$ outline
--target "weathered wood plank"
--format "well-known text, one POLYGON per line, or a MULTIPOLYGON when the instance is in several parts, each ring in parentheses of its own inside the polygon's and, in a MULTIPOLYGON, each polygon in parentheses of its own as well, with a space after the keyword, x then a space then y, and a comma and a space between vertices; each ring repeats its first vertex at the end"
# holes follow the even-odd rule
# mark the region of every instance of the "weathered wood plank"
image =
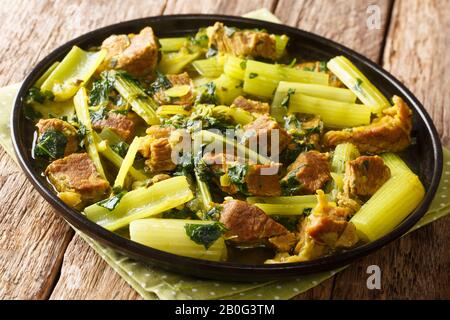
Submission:
MULTIPOLYGON (((1 210, 0 221, 0 299, 43 299, 49 297, 60 268, 63 254, 74 232, 68 226, 33 189, 14 162, 1 149, 0 154, 0 206, 1 210)), ((25 75, 36 63, 57 46, 62 44, 68 40, 95 28, 116 22, 144 16, 161 14, 166 1, 147 1, 133 0, 125 2, 103 0, 94 2, 86 0, 68 1, 3 1, 0 7, 0 19, 2 23, 2 38, 0 42, 0 86, 21 81, 25 75)))
POLYGON ((377 62, 380 56, 382 45, 387 23, 391 5, 391 0, 377 0, 375 1, 365 0, 279 0, 275 13, 283 22, 289 25, 327 37, 351 48, 377 62), (368 29, 368 22, 372 27, 373 10, 379 13, 379 25, 374 25, 375 28, 368 29))
POLYGON ((214 1, 206 0, 193 1, 189 0, 168 0, 167 5, 164 11, 164 14, 174 14, 197 13, 212 13, 216 14, 239 15, 244 14, 250 11, 264 7, 272 12, 277 2, 276 0, 248 0, 244 1, 232 0, 218 0, 214 1))
MULTIPOLYGON (((450 58, 448 54, 448 46, 450 42, 450 21, 448 17, 450 13, 450 3, 446 1, 396 1, 383 58, 383 66, 408 86, 422 102, 432 117, 445 145, 450 147, 450 114, 448 110, 450 76, 447 71, 450 66, 450 58)), ((338 275, 333 297, 349 299, 448 299, 450 295, 450 277, 448 272, 450 263, 450 218, 447 217, 407 236, 359 262, 338 275), (366 267, 372 264, 380 266, 382 273, 382 290, 367 290, 366 285, 366 267)))
POLYGON ((83 239, 76 235, 70 243, 64 256, 64 261, 59 280, 52 293, 49 299, 140 299, 139 294, 134 290, 111 268, 104 261, 83 239))

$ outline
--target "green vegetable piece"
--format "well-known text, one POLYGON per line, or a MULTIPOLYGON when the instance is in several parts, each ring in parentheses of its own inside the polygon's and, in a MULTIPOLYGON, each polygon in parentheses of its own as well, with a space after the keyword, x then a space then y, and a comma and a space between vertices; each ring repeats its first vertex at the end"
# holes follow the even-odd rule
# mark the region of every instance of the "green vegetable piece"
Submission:
POLYGON ((116 144, 111 145, 112 150, 122 157, 123 159, 127 153, 129 146, 126 142, 122 141, 116 144))
POLYGON ((202 245, 207 249, 212 245, 213 245, 215 241, 221 237, 227 230, 224 225, 218 222, 213 223, 215 224, 209 224, 205 225, 199 224, 186 224, 185 227, 186 233, 190 238, 191 240, 200 245, 202 245))
POLYGON ((127 192, 126 191, 122 191, 112 197, 109 198, 99 202, 96 204, 110 211, 114 210, 116 207, 120 202, 122 198, 127 192))
POLYGON ((249 74, 249 78, 252 79, 256 78, 258 75, 257 73, 252 72, 250 73, 249 74))
POLYGON ((281 104, 281 106, 287 109, 289 106, 290 98, 292 94, 295 94, 295 89, 289 88, 285 97, 282 101, 281 104))
POLYGON ((42 134, 39 138, 34 148, 34 155, 37 156, 53 160, 53 159, 57 159, 63 157, 67 143, 67 137, 62 133, 58 131, 52 130, 48 130, 42 134))
POLYGON ((109 73, 103 72, 101 78, 93 82, 91 91, 90 92, 88 102, 90 106, 105 106, 109 101, 109 95, 111 91, 114 87, 114 81, 115 81, 114 77, 109 76, 109 73))
POLYGON ((227 174, 231 182, 237 186, 240 192, 244 193, 242 194, 247 194, 247 188, 245 180, 245 178, 248 172, 249 168, 250 167, 246 164, 237 164, 228 168, 227 174))

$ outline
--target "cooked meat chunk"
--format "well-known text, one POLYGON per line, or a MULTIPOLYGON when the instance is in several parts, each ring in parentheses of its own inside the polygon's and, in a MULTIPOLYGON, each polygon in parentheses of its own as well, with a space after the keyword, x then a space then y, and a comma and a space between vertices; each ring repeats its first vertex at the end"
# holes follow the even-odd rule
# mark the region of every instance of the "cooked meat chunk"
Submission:
POLYGON ((38 128, 39 136, 50 130, 61 132, 67 138, 67 142, 64 151, 64 156, 67 156, 77 151, 78 149, 78 137, 77 130, 70 124, 65 121, 55 118, 50 119, 40 119, 36 126, 38 128))
POLYGON ((158 52, 159 48, 157 39, 151 27, 146 27, 141 30, 139 34, 133 35, 112 35, 103 41, 101 48, 107 50, 106 58, 100 68, 101 70, 108 69, 119 69, 124 70, 137 77, 146 76, 152 74, 158 61, 158 52))
POLYGON ((268 114, 270 110, 270 107, 268 103, 249 99, 242 97, 244 96, 239 96, 233 101, 232 106, 234 106, 245 110, 251 113, 262 114, 268 114))
POLYGON ((361 156, 353 160, 347 162, 345 171, 344 182, 344 191, 346 194, 360 196, 372 196, 390 177, 390 169, 384 163, 383 159, 378 156, 361 156))
POLYGON ((357 212, 361 207, 362 201, 356 198, 350 198, 350 194, 341 192, 337 194, 336 198, 338 206, 341 207, 348 208, 351 212, 353 214, 357 212))
POLYGON ((169 104, 189 106, 193 104, 195 99, 193 92, 194 85, 191 79, 188 74, 189 73, 184 72, 184 73, 176 75, 167 75, 168 80, 172 83, 173 87, 185 86, 186 85, 190 87, 190 89, 185 95, 178 97, 170 97, 164 92, 166 91, 162 89, 155 93, 153 97, 161 105, 165 105, 169 104))
POLYGON ((217 49, 221 53, 225 53, 240 57, 245 57, 249 56, 254 57, 261 57, 276 60, 276 48, 275 37, 265 32, 252 30, 244 30, 240 31, 233 28, 229 28, 217 21, 214 26, 207 28, 207 35, 209 39, 209 46, 217 49))
POLYGON ((325 61, 310 61, 308 62, 303 62, 296 65, 295 67, 302 70, 327 73, 329 76, 329 84, 330 86, 339 87, 345 87, 343 83, 330 71, 328 69, 325 61))
POLYGON ((108 196, 110 190, 110 186, 108 182, 100 176, 96 169, 94 164, 86 153, 74 153, 64 158, 54 161, 46 168, 45 173, 48 178, 55 188, 61 193, 68 192, 72 192, 79 195, 83 204, 86 205, 99 201, 108 196))
POLYGON ((116 133, 123 139, 129 143, 135 135, 135 129, 140 119, 134 112, 130 112, 126 115, 121 114, 113 111, 109 111, 103 119, 97 120, 92 123, 93 129, 96 130, 101 130, 106 127, 109 128, 116 133))
POLYGON ((203 159, 213 173, 213 181, 225 192, 231 195, 238 193, 240 191, 247 195, 260 196, 279 196, 281 192, 278 174, 280 168, 280 164, 276 163, 261 165, 263 164, 247 163, 242 159, 237 158, 233 155, 220 153, 218 154, 211 154, 209 153, 204 155, 203 159))
POLYGON ((269 238, 269 243, 279 252, 289 252, 296 244, 298 240, 295 234, 296 233, 289 232, 289 233, 269 238))
POLYGON ((244 126, 244 136, 246 145, 254 146, 258 145, 258 149, 262 146, 267 145, 267 153, 272 156, 272 152, 275 152, 276 147, 271 145, 274 138, 276 143, 278 137, 278 153, 281 153, 286 147, 290 141, 291 137, 283 128, 281 128, 277 121, 276 121, 267 115, 261 115, 252 122, 244 126))
POLYGON ((350 129, 346 129, 339 131, 329 131, 324 136, 324 144, 329 147, 334 147, 341 143, 350 142, 357 146, 360 151, 375 154, 385 152, 398 152, 403 150, 408 147, 411 141, 410 135, 412 127, 412 112, 403 100, 397 96, 393 96, 394 106, 384 110, 382 116, 376 119, 369 125, 357 127, 350 129))
POLYGON ((143 157, 148 159, 145 162, 152 172, 158 172, 171 171, 176 168, 176 164, 172 159, 172 146, 170 142, 170 136, 173 129, 169 127, 162 127, 158 125, 154 125, 147 129, 147 136, 141 139, 139 150, 143 157))
POLYGON ((330 168, 328 160, 329 156, 326 154, 314 150, 302 153, 297 158, 287 169, 288 173, 281 181, 282 190, 285 195, 308 194, 314 194, 317 190, 322 188, 326 182, 331 179, 330 168))
POLYGON ((230 238, 230 242, 238 244, 258 244, 267 242, 267 238, 289 233, 286 228, 269 217, 263 211, 257 207, 244 201, 236 200, 229 200, 224 202, 222 211, 220 217, 220 222, 224 224, 229 231, 225 235, 230 238))

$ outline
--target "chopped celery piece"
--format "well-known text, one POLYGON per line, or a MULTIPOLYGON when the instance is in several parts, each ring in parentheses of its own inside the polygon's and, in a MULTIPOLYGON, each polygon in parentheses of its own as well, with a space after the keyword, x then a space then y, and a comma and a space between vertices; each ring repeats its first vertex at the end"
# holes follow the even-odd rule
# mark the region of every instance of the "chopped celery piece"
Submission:
POLYGON ((116 188, 123 189, 126 177, 131 168, 133 164, 140 145, 140 141, 141 141, 139 137, 135 137, 133 141, 130 145, 121 165, 118 173, 115 180, 114 184, 114 188, 116 188))
POLYGON ((281 81, 278 85, 271 106, 271 115, 275 117, 277 121, 282 122, 283 118, 287 111, 286 106, 283 106, 283 102, 287 101, 288 97, 293 93, 301 93, 310 96, 331 100, 353 103, 356 101, 356 96, 350 89, 339 88, 326 85, 312 84, 293 82, 289 82, 281 81))
POLYGON ((157 215, 163 212, 179 206, 187 202, 193 198, 187 179, 183 176, 177 176, 157 183, 147 188, 142 188, 136 189, 125 194, 117 206, 111 211, 96 204, 87 207, 84 211, 88 219, 111 231, 114 231, 128 225, 132 221, 157 215))
POLYGON ((185 226, 194 224, 199 225, 207 225, 215 223, 210 221, 171 219, 162 219, 154 218, 152 219, 144 219, 136 220, 130 223, 130 238, 131 240, 156 249, 178 255, 199 259, 214 261, 224 261, 227 256, 227 250, 223 236, 220 237, 207 249, 202 245, 195 242, 187 235, 185 226))
POLYGON ((300 93, 294 93, 290 96, 288 112, 293 113, 303 113, 319 115, 327 127, 340 128, 347 128, 369 124, 371 120, 371 109, 363 105, 348 103, 308 96, 300 93))
POLYGON ((285 53, 285 50, 289 40, 289 37, 285 35, 275 35, 275 39, 276 55, 277 59, 281 58, 285 53))
POLYGON ((164 92, 166 96, 175 98, 182 97, 186 95, 190 92, 191 88, 189 85, 176 85, 164 91, 164 92))
POLYGON ((247 60, 246 66, 244 84, 244 92, 257 96, 271 98, 274 94, 277 87, 280 81, 284 81, 308 83, 327 85, 328 83, 329 75, 325 73, 301 70, 280 65, 270 64, 251 60, 247 60))
POLYGON ((391 175, 395 175, 399 173, 410 172, 408 173, 413 173, 406 163, 396 154, 392 153, 384 153, 380 156, 383 158, 384 162, 389 168, 391 172, 391 175))
POLYGON ((332 71, 350 90, 352 90, 362 103, 370 108, 373 113, 380 114, 383 109, 391 105, 389 101, 350 60, 343 56, 339 56, 330 60, 327 64, 328 69, 332 71))
POLYGON ((242 81, 237 79, 232 78, 226 75, 227 74, 222 74, 220 77, 213 81, 216 87, 216 94, 221 104, 229 105, 233 102, 235 98, 241 95, 243 90, 242 87, 242 81))
POLYGON ((227 55, 223 70, 226 75, 235 79, 244 80, 245 76, 245 72, 247 60, 236 57, 229 55, 227 55))
POLYGON ((239 107, 231 106, 228 114, 232 117, 235 122, 241 125, 245 125, 253 121, 255 119, 254 118, 251 113, 239 107))
POLYGON ((124 141, 121 137, 108 127, 104 127, 100 133, 98 134, 101 139, 103 140, 107 140, 108 144, 110 145, 114 145, 124 141))
POLYGON ((359 237, 366 241, 373 241, 387 234, 391 231, 407 217, 419 204, 422 200, 425 194, 425 190, 421 182, 417 176, 407 171, 395 174, 376 191, 372 196, 350 220, 356 228, 359 237))
POLYGON ((92 127, 88 105, 88 99, 85 87, 81 87, 76 94, 74 98, 74 103, 77 116, 80 123, 85 126, 86 130, 86 134, 85 139, 86 149, 98 172, 105 179, 105 174, 97 148, 97 146, 92 127))
POLYGON ((300 196, 289 196, 267 197, 247 197, 246 201, 253 204, 257 203, 278 204, 308 204, 312 203, 316 204, 317 202, 317 197, 314 195, 304 195, 300 196))
POLYGON ((234 140, 229 139, 225 137, 209 131, 203 130, 196 133, 193 140, 199 139, 197 137, 201 137, 203 143, 211 144, 217 141, 223 145, 227 145, 237 150, 239 156, 243 158, 250 159, 256 162, 263 164, 270 164, 271 160, 268 158, 263 156, 239 143, 234 140))
POLYGON ((186 110, 185 106, 179 105, 163 105, 158 108, 156 112, 157 112, 157 114, 161 116, 166 115, 174 115, 178 114, 185 115, 189 115, 190 113, 190 111, 186 110))
POLYGON ((41 91, 51 91, 55 97, 55 101, 63 101, 69 99, 74 96, 78 89, 88 81, 102 62, 106 55, 106 50, 102 50, 97 52, 88 52, 74 46, 71 50, 57 66, 44 82, 41 87, 41 91))
POLYGON ((205 77, 214 78, 218 77, 222 74, 224 69, 224 65, 226 57, 222 56, 215 56, 207 59, 195 60, 192 64, 196 70, 199 74, 205 77))
POLYGON ((212 198, 207 183, 206 183, 200 179, 197 173, 195 173, 195 176, 197 184, 198 191, 199 191, 202 202, 205 212, 208 211, 211 207, 212 201, 213 203, 212 198))
POLYGON ((163 52, 172 52, 177 51, 184 47, 188 44, 188 38, 184 37, 177 37, 173 38, 161 38, 159 39, 160 47, 160 51, 163 52))
POLYGON ((156 102, 150 97, 132 80, 122 74, 122 73, 112 70, 108 74, 113 78, 115 78, 114 85, 115 88, 119 93, 131 106, 132 110, 142 118, 147 124, 151 125, 155 124, 159 124, 159 120, 155 111, 158 106, 156 102))
POLYGON ((268 215, 302 215, 304 210, 305 209, 314 208, 317 202, 305 203, 298 203, 292 204, 294 203, 284 204, 262 203, 255 203, 254 205, 258 207, 262 210, 268 215))
POLYGON ((343 143, 336 146, 333 156, 332 161, 331 167, 334 172, 341 174, 345 172, 346 162, 356 159, 360 155, 357 147, 350 143, 343 143))
POLYGON ((59 61, 56 61, 49 67, 39 79, 35 82, 34 86, 38 88, 41 88, 42 85, 45 81, 56 68, 60 63, 59 61))
MULTIPOLYGON (((107 144, 105 140, 101 141, 101 137, 99 137, 97 133, 94 132, 94 138, 97 144, 98 151, 100 152, 102 156, 112 163, 112 164, 118 168, 122 166, 124 159, 113 150, 108 143, 110 143, 109 139, 107 144)), ((135 180, 142 181, 146 180, 147 176, 143 173, 133 167, 129 167, 129 173, 135 180)))
POLYGON ((189 53, 187 50, 180 50, 179 52, 167 53, 163 53, 160 61, 158 67, 159 71, 165 74, 177 74, 181 73, 184 68, 200 56, 200 52, 189 53))

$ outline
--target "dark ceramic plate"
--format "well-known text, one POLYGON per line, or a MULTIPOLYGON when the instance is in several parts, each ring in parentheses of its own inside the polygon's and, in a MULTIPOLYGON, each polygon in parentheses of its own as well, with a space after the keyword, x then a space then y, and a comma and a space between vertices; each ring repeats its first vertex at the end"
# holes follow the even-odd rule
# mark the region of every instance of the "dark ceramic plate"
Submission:
POLYGON ((146 18, 125 22, 102 28, 86 34, 67 43, 55 50, 44 59, 32 70, 23 83, 16 99, 12 116, 12 134, 15 151, 22 167, 29 179, 46 200, 50 202, 68 222, 89 236, 103 244, 142 261, 173 271, 196 276, 224 280, 250 281, 278 279, 328 270, 345 265, 374 251, 405 234, 425 213, 433 198, 439 182, 442 170, 442 149, 438 135, 432 121, 424 108, 414 95, 389 73, 359 54, 339 44, 313 34, 283 25, 236 17, 207 15, 175 15, 146 18), (138 244, 104 229, 60 201, 51 187, 40 173, 38 169, 34 168, 30 152, 33 128, 32 124, 25 119, 21 110, 23 106, 22 99, 32 85, 52 63, 63 58, 74 44, 86 49, 99 44, 109 35, 136 32, 145 26, 150 25, 159 37, 177 36, 195 33, 199 28, 211 25, 216 21, 222 21, 227 25, 242 28, 264 28, 272 33, 289 35, 290 39, 288 50, 305 58, 326 59, 339 55, 344 55, 350 58, 362 71, 386 96, 390 97, 395 94, 401 96, 414 111, 414 123, 413 134, 417 141, 405 152, 404 157, 421 179, 427 191, 425 197, 419 206, 394 230, 385 236, 375 241, 338 254, 307 262, 269 265, 222 262, 212 262, 183 257, 160 251, 138 244))

